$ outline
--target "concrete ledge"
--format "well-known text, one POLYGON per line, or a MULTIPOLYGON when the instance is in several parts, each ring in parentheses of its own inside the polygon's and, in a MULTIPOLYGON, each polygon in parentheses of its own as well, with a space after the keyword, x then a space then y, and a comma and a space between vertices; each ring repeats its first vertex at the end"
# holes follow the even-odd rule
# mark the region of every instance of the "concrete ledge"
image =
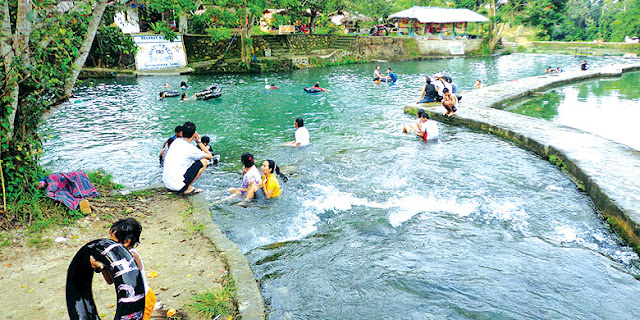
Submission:
POLYGON ((194 221, 205 225, 205 230, 202 231, 203 235, 209 238, 221 255, 226 259, 230 274, 235 281, 239 314, 240 318, 244 320, 261 320, 265 319, 265 311, 263 298, 259 290, 257 282, 248 262, 236 245, 227 238, 216 224, 214 224, 211 218, 211 211, 204 196, 199 194, 188 198, 194 209, 193 216, 194 221))
MULTIPOLYGON (((240 319, 247 320, 265 320, 265 315, 264 300, 259 290, 257 282, 247 260, 235 244, 228 239, 211 219, 211 212, 205 197, 201 194, 187 197, 193 208, 192 216, 195 223, 203 224, 205 228, 201 233, 206 237, 210 239, 217 250, 226 262, 231 276, 234 280, 236 288, 239 316, 240 319)), ((153 189, 159 189, 166 190, 163 183, 151 185, 124 189, 114 192, 124 195, 135 192, 153 189)))
POLYGON ((640 70, 640 64, 630 64, 605 67, 597 70, 569 72, 526 78, 474 90, 472 95, 463 93, 465 99, 461 101, 458 112, 452 117, 443 116, 444 108, 438 105, 425 104, 421 105, 413 104, 405 106, 405 113, 415 114, 420 107, 428 112, 432 118, 442 122, 464 126, 489 132, 510 140, 521 146, 542 156, 569 173, 571 178, 581 190, 585 191, 618 234, 624 238, 640 254, 640 151, 581 130, 557 124, 544 120, 512 113, 496 109, 534 92, 591 78, 618 76, 624 72, 640 70))

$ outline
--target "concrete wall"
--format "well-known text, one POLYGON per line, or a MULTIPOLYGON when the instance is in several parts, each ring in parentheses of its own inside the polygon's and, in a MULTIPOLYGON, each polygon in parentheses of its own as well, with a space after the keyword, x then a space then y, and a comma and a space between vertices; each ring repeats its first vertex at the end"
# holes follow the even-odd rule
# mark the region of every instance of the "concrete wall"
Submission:
POLYGON ((373 59, 396 60, 416 58, 420 56, 420 52, 416 40, 412 38, 400 37, 358 37, 357 42, 357 46, 353 49, 360 59, 373 59))
POLYGON ((450 45, 462 45, 465 53, 477 52, 481 49, 483 40, 481 39, 469 39, 465 40, 418 40, 419 52, 421 56, 447 56, 451 55, 449 48, 450 45))

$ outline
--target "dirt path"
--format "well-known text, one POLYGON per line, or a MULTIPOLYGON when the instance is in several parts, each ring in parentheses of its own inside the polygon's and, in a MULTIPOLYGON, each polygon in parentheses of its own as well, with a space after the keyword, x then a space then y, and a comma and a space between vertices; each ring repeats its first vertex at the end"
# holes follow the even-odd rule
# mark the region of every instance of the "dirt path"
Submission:
MULTIPOLYGON (((79 248, 90 241, 99 238, 107 238, 110 224, 123 217, 135 217, 143 226, 141 242, 137 248, 141 255, 148 274, 155 270, 157 278, 146 278, 157 297, 157 306, 162 308, 154 310, 152 319, 166 319, 166 310, 173 308, 179 311, 177 319, 198 319, 202 318, 184 306, 191 301, 192 293, 218 289, 223 276, 227 273, 227 267, 209 240, 199 233, 200 226, 191 222, 190 205, 184 198, 158 191, 151 191, 142 196, 131 196, 124 198, 111 197, 92 199, 91 203, 98 212, 79 221, 76 225, 49 231, 42 237, 51 239, 41 247, 26 244, 24 236, 16 235, 13 246, 0 248, 0 287, 2 298, 0 305, 0 319, 68 319, 65 296, 65 288, 67 269, 71 260, 79 248), (65 242, 54 242, 57 237, 65 237, 65 242)), ((113 285, 108 285, 99 274, 93 281, 93 291, 100 318, 111 319, 115 313, 116 294, 113 285)))

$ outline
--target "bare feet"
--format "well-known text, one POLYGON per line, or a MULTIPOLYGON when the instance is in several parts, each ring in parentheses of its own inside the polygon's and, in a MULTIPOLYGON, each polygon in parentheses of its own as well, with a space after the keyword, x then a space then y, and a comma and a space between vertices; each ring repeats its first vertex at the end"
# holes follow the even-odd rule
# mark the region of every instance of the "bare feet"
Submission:
POLYGON ((200 193, 204 190, 200 189, 197 189, 193 187, 189 187, 184 193, 183 191, 183 195, 192 195, 200 193))

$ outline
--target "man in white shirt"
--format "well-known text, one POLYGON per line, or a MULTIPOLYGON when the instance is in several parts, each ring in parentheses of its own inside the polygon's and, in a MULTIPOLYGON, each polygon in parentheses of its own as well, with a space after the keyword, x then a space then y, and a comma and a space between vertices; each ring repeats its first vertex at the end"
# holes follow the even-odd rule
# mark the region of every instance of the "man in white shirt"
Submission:
POLYGON ((423 111, 420 115, 420 121, 418 121, 416 134, 421 137, 425 141, 430 140, 434 140, 439 138, 439 129, 437 123, 433 120, 431 120, 427 112, 423 111))
POLYGON ((192 185, 199 177, 208 165, 208 161, 212 159, 212 155, 200 140, 200 136, 196 131, 196 126, 191 122, 186 122, 182 127, 182 137, 176 138, 169 148, 164 161, 163 174, 162 178, 165 185, 168 189, 187 195, 195 194, 203 191, 195 188, 192 185), (197 147, 192 144, 193 140, 197 142, 197 147))
POLYGON ((289 142, 284 145, 290 146, 301 147, 308 146, 310 142, 310 138, 309 133, 306 127, 304 127, 304 122, 302 118, 297 118, 294 122, 294 127, 296 128, 295 135, 295 141, 289 142))

